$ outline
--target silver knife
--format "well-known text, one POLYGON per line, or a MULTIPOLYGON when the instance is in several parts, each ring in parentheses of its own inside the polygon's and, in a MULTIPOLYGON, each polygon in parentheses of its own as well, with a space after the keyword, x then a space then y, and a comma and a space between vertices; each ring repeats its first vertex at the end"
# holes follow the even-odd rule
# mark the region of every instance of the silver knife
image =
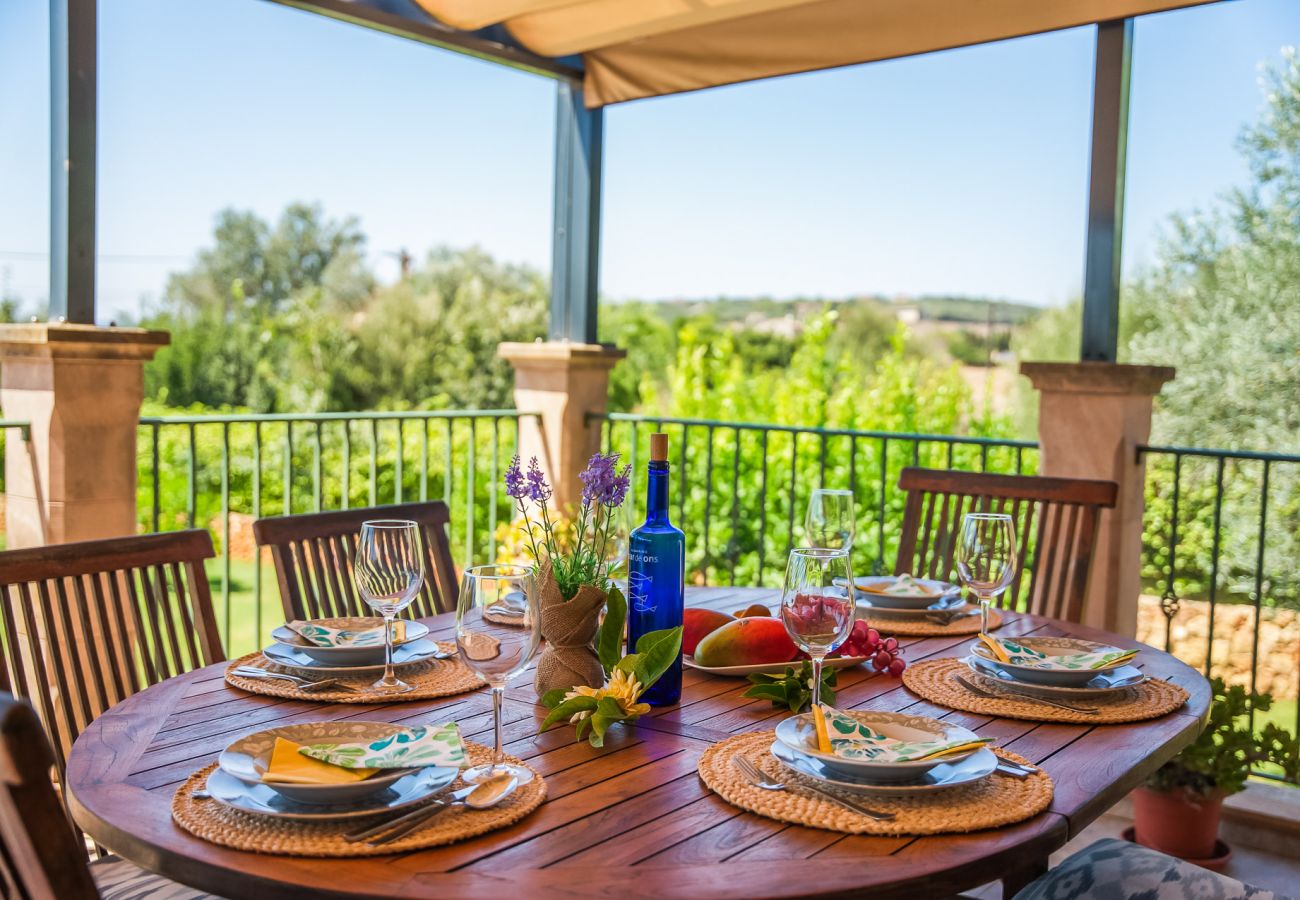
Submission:
POLYGON ((475 789, 476 785, 472 785, 450 793, 440 792, 431 800, 421 804, 414 810, 408 811, 397 817, 388 819, 359 831, 344 834, 344 840, 350 843, 360 842, 396 827, 416 820, 421 817, 445 806, 450 802, 463 800, 475 789))

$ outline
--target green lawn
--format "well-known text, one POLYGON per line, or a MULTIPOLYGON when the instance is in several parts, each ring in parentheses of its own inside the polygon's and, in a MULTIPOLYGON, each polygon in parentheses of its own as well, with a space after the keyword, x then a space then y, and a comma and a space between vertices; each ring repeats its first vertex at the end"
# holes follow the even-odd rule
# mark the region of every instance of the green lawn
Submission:
POLYGON ((255 566, 252 561, 230 561, 229 614, 227 619, 227 602, 223 595, 224 577, 224 563, 219 557, 208 561, 206 565, 217 619, 227 656, 233 658, 261 648, 267 641, 270 630, 284 621, 279 592, 273 564, 264 564, 261 568, 261 594, 260 615, 254 588, 256 583, 255 566), (229 635, 226 629, 227 620, 230 624, 229 635))

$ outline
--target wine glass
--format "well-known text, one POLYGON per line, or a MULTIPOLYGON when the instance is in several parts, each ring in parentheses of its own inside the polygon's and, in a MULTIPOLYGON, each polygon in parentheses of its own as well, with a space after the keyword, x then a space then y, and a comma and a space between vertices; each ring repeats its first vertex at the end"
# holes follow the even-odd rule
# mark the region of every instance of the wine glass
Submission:
POLYGON ((987 634, 990 601, 1007 589, 1015 576, 1018 558, 1014 523, 1009 514, 969 513, 964 516, 956 561, 960 582, 978 597, 981 608, 981 632, 987 634))
POLYGON ((507 682, 526 668, 536 651, 540 640, 540 619, 535 572, 531 566, 488 565, 468 568, 464 571, 456 616, 456 640, 463 663, 489 683, 493 698, 495 749, 493 763, 467 769, 462 776, 467 782, 477 782, 499 774, 512 774, 522 785, 534 777, 530 769, 503 763, 501 706, 507 682))
POLYGON ((412 686, 395 678, 393 663, 393 627, 396 616, 410 604, 421 588, 424 576, 424 565, 417 522, 407 520, 374 520, 363 522, 354 565, 354 577, 358 590, 369 606, 383 616, 385 624, 385 667, 383 677, 372 685, 372 689, 384 693, 403 693, 411 690, 412 686))
POLYGON ((850 490, 832 489, 816 489, 811 495, 806 512, 805 523, 806 540, 811 546, 833 549, 851 549, 855 535, 855 515, 853 494, 850 490))
POLYGON ((819 704, 823 661, 828 654, 842 644, 851 632, 855 615, 855 606, 851 594, 838 585, 852 583, 849 555, 849 548, 802 548, 791 551, 787 564, 780 613, 785 629, 794 643, 811 657, 813 666, 812 703, 815 708, 819 704))

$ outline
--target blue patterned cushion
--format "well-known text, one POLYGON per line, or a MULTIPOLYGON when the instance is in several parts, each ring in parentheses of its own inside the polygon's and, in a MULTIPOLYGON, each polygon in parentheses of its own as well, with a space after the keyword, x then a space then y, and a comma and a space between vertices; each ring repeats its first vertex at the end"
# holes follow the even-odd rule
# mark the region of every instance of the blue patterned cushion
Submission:
POLYGON ((1106 838, 1067 858, 1063 863, 1016 894, 1014 900, 1161 900, 1290 900, 1282 895, 1252 887, 1192 864, 1124 840, 1106 838))
POLYGON ((173 882, 159 875, 144 870, 125 860, 115 856, 108 856, 90 863, 91 874, 103 900, 220 900, 222 899, 173 882))

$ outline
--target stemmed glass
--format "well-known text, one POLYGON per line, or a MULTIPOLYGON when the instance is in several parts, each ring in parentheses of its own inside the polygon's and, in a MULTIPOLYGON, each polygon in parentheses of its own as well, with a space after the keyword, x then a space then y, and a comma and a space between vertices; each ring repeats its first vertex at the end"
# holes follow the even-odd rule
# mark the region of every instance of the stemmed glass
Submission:
POLYGON ((838 584, 853 584, 848 549, 819 548, 804 548, 792 550, 788 559, 781 603, 781 618, 792 641, 811 657, 813 670, 812 705, 819 706, 823 660, 846 640, 852 629, 855 613, 854 601, 838 584))
POLYGON ((981 608, 981 632, 987 635, 989 607, 992 600, 1006 590, 1015 576, 1018 558, 1014 522, 1009 514, 971 513, 964 515, 956 561, 960 582, 978 597, 981 608))
POLYGON ((373 520, 362 523, 359 542, 354 563, 354 577, 358 590, 369 606, 383 616, 385 624, 385 667, 383 677, 372 685, 372 689, 385 693, 403 693, 413 688, 395 677, 393 663, 393 634, 395 617, 410 604, 421 588, 424 576, 424 566, 417 523, 409 520, 373 520))
POLYGON ((540 618, 535 573, 533 567, 512 565, 488 565, 468 568, 464 571, 456 616, 456 639, 462 662, 488 682, 493 698, 495 749, 493 763, 467 769, 462 776, 467 782, 478 782, 499 774, 512 774, 521 785, 533 779, 530 769, 503 763, 501 706, 507 682, 526 668, 536 651, 540 640, 540 618))
POLYGON ((807 543, 812 546, 833 549, 851 549, 855 535, 855 515, 853 494, 850 490, 832 489, 817 489, 811 495, 805 516, 805 531, 807 543))

